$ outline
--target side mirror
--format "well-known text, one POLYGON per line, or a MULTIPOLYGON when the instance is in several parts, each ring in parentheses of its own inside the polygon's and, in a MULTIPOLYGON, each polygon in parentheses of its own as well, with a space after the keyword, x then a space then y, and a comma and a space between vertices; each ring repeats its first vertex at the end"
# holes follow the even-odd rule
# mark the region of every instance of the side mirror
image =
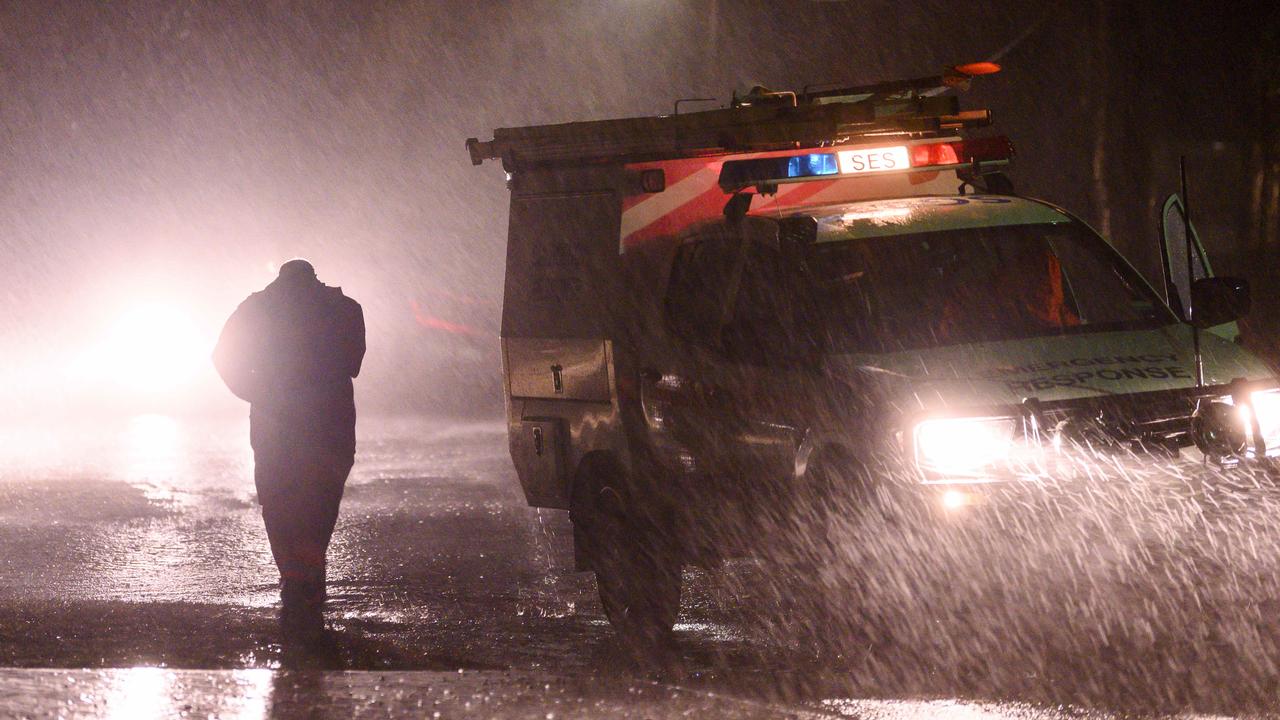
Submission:
POLYGON ((801 216, 782 219, 778 221, 778 239, 779 249, 785 258, 792 260, 797 260, 803 257, 805 250, 816 242, 817 230, 817 221, 811 216, 801 216))
POLYGON ((1205 329, 1236 320, 1248 313, 1251 302, 1248 282, 1244 278, 1232 277, 1211 277, 1195 280, 1191 285, 1192 322, 1197 328, 1205 329))

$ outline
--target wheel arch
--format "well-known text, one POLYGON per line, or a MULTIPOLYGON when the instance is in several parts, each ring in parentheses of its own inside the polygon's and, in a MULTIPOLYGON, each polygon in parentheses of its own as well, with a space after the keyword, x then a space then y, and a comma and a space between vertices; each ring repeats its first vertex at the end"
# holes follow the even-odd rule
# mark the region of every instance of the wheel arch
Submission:
POLYGON ((849 462, 858 462, 859 453, 846 438, 823 433, 811 432, 806 435, 797 452, 794 472, 796 481, 805 479, 811 468, 822 462, 840 461, 849 462))
POLYGON ((595 484, 603 477, 625 477, 627 470, 621 458, 612 450, 594 450, 589 452, 580 460, 571 476, 570 497, 570 514, 588 512, 594 510, 596 505, 595 484))
POLYGON ((584 526, 597 511, 599 479, 603 477, 625 477, 626 468, 620 457, 612 450, 595 450, 588 453, 580 460, 570 478, 571 485, 569 489, 570 503, 569 513, 573 527, 574 549, 574 566, 577 571, 592 571, 591 550, 584 526))

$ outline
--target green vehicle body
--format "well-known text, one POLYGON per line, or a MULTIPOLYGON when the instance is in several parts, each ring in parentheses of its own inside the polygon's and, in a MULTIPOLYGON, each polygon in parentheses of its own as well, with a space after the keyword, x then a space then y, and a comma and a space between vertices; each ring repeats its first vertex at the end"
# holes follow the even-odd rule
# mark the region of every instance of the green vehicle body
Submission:
MULTIPOLYGON (((1044 401, 1193 388, 1196 384, 1193 329, 1188 323, 1175 323, 1148 330, 1088 333, 960 345, 921 350, 852 356, 859 364, 917 377, 922 398, 936 393, 936 401, 920 401, 936 409, 960 404, 991 405, 1021 403, 1030 395, 1044 401)), ((870 238, 971 228, 1080 222, 1052 205, 1024 198, 971 196, 903 199, 850 204, 844 209, 860 216, 847 225, 847 237, 870 238), (875 214, 905 208, 912 209, 909 221, 875 214)), ((1234 321, 1201 332, 1201 348, 1205 386, 1226 385, 1236 380, 1265 381, 1273 378, 1272 368, 1237 342, 1239 331, 1234 321)), ((1135 278, 1139 274, 1117 253, 1114 261, 1125 264, 1135 278)), ((1165 207, 1173 207, 1173 197, 1165 207)))

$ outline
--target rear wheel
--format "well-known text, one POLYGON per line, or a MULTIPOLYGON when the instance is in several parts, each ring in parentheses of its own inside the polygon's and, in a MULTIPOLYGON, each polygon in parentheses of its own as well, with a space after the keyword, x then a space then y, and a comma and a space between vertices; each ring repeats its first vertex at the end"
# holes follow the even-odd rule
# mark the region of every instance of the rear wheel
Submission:
POLYGON ((588 560, 596 575, 599 594, 606 617, 625 643, 652 647, 669 641, 679 610, 681 591, 681 563, 669 540, 652 525, 627 513, 617 489, 606 481, 597 483, 584 507, 574 508, 575 540, 584 544, 588 560))
POLYGON ((649 644, 662 643, 669 640, 678 615, 682 588, 681 571, 678 563, 673 562, 655 547, 657 543, 644 541, 638 534, 627 530, 627 523, 620 523, 610 531, 620 541, 595 557, 595 571, 600 598, 605 614, 624 640, 649 644))

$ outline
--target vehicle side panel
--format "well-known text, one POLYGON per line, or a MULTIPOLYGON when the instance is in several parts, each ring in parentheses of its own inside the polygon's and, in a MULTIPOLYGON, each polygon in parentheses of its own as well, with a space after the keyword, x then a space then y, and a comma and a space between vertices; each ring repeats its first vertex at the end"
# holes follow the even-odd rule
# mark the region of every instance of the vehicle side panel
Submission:
POLYGON ((618 409, 611 328, 623 322, 628 310, 619 300, 618 226, 625 173, 618 167, 524 170, 512 179, 507 264, 502 323, 504 382, 511 455, 529 504, 541 507, 569 509, 574 474, 583 457, 599 450, 626 456, 618 409))

